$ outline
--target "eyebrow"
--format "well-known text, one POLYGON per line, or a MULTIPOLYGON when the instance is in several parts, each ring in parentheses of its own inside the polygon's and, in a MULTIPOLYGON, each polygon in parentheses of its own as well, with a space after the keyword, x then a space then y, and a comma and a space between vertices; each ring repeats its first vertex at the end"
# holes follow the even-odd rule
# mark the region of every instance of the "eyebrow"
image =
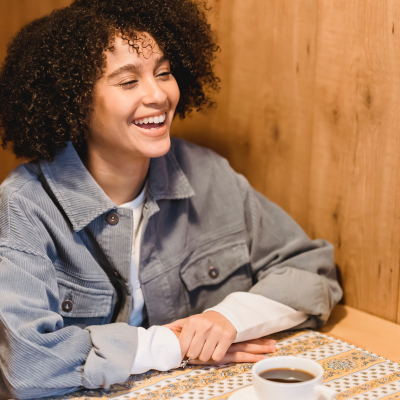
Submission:
MULTIPOLYGON (((137 71, 141 69, 143 65, 139 64, 127 64, 123 66, 114 71, 109 75, 108 74, 108 79, 110 79, 118 75, 123 72, 130 71, 137 71)), ((156 65, 157 66, 162 63, 166 61, 168 61, 168 59, 163 55, 157 59, 155 63, 156 65)))

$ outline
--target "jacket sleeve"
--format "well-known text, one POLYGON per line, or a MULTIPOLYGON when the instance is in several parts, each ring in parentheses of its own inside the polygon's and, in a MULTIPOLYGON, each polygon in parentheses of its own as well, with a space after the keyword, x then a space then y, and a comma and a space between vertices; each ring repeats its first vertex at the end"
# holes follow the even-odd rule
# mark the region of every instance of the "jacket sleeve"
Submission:
POLYGON ((337 280, 333 251, 333 247, 329 242, 322 240, 311 240, 294 220, 278 206, 253 189, 242 175, 236 174, 237 181, 243 198, 251 266, 255 283, 249 292, 259 294, 309 315, 308 319, 296 328, 317 328, 322 326, 327 320, 333 308, 343 295, 337 280))
POLYGON ((63 319, 59 313, 59 302, 57 282, 54 268, 50 260, 39 254, 34 254, 0 244, 0 399, 18 398, 23 399, 60 395, 73 391, 80 387, 91 388, 101 387, 108 388, 111 384, 125 381, 129 376, 137 349, 137 328, 121 323, 99 326, 90 326, 85 329, 74 326, 63 327, 63 319))

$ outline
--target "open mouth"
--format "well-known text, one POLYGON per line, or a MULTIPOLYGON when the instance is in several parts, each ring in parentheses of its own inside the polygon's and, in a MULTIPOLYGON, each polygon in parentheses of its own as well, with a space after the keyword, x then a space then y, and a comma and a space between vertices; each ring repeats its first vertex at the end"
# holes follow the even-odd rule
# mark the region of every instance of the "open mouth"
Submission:
POLYGON ((166 113, 165 113, 158 116, 152 117, 136 120, 134 120, 134 124, 139 127, 143 129, 147 129, 152 130, 157 129, 163 126, 165 122, 166 118, 166 113))

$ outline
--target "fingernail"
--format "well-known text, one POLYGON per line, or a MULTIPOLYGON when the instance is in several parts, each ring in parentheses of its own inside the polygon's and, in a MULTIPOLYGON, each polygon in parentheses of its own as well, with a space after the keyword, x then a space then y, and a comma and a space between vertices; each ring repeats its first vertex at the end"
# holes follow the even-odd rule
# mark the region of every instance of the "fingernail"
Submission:
POLYGON ((268 355, 264 355, 263 358, 265 359, 270 357, 268 355))
POLYGON ((276 346, 272 346, 271 349, 272 352, 278 351, 277 350, 276 346))

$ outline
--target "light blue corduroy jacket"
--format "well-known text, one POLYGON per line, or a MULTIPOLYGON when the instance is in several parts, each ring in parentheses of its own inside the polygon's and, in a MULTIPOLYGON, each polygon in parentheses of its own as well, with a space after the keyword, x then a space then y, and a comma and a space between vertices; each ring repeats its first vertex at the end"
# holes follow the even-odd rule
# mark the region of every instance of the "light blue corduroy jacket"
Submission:
MULTIPOLYGON (((0 187, 0 398, 31 398, 64 394, 83 386, 87 388, 106 387, 128 379, 137 348, 137 328, 127 324, 131 303, 130 275, 133 216, 132 210, 117 207, 105 194, 85 168, 71 143, 53 161, 24 164, 15 169, 0 187)), ((342 294, 336 279, 332 245, 322 240, 310 240, 302 230, 284 211, 251 188, 245 178, 232 170, 227 161, 209 150, 175 139, 170 150, 165 156, 151 160, 148 182, 148 193, 143 213, 144 225, 141 242, 139 276, 145 301, 146 325, 161 325, 202 311, 217 304, 231 292, 246 291, 262 295, 309 314, 309 319, 301 326, 314 328, 323 324, 342 294)))

